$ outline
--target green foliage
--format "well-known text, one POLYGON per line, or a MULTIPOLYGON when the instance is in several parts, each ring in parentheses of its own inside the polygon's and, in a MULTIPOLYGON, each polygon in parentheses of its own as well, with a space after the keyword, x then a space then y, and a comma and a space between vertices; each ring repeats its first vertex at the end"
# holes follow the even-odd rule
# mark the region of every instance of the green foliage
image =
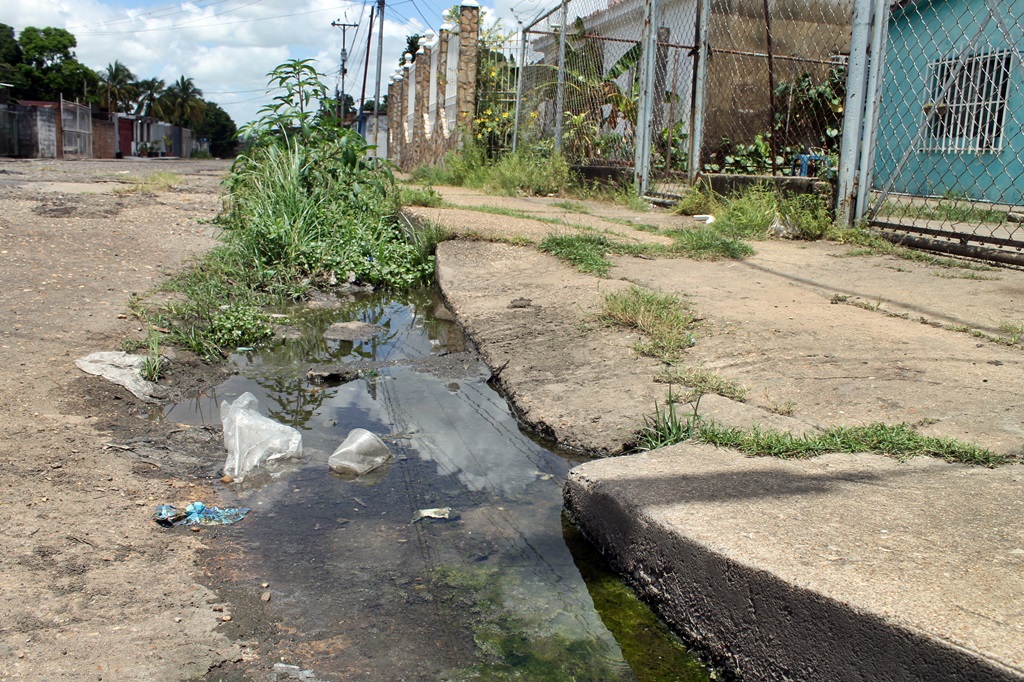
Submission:
POLYGON ((694 345, 695 341, 689 330, 695 325, 696 316, 687 310, 684 304, 677 296, 657 293, 634 286, 622 292, 612 292, 605 295, 602 319, 615 325, 637 330, 648 337, 648 341, 636 343, 635 348, 639 354, 672 361, 680 356, 684 350, 694 345))
POLYGON ((733 238, 724 236, 712 226, 702 225, 693 229, 675 231, 666 233, 674 239, 673 252, 698 260, 715 260, 722 258, 738 260, 748 257, 754 253, 753 248, 741 241, 733 238))
POLYGON ((139 371, 141 377, 147 381, 156 382, 161 378, 167 360, 161 355, 159 347, 159 340, 157 334, 151 334, 149 344, 149 352, 142 364, 139 371))
POLYGON ((101 85, 101 105, 111 112, 129 112, 139 95, 139 88, 136 82, 136 76, 123 64, 116 59, 115 62, 107 66, 104 72, 100 73, 101 85))
POLYGON ((236 137, 237 131, 236 125, 228 113, 216 103, 207 101, 200 121, 193 129, 196 138, 209 140, 211 155, 222 158, 234 156, 237 145, 236 137))
POLYGON ((763 239, 768 237, 769 230, 776 221, 782 222, 793 230, 796 238, 811 240, 820 239, 832 233, 833 225, 830 209, 822 197, 808 194, 784 194, 768 181, 752 185, 728 198, 714 225, 715 229, 725 236, 737 238, 763 239))
POLYGON ((160 111, 169 118, 169 122, 182 126, 191 126, 198 125, 202 120, 206 104, 202 97, 202 91, 195 86, 192 78, 182 75, 179 79, 167 87, 160 99, 160 111))
POLYGON ((401 187, 399 190, 399 202, 401 206, 441 207, 444 203, 444 199, 428 184, 423 187, 401 187))
POLYGON ((233 304, 212 314, 210 322, 209 339, 221 347, 231 347, 255 345, 273 336, 273 329, 270 323, 270 319, 257 306, 242 304, 233 304))
POLYGON ((64 29, 50 27, 40 28, 29 26, 20 31, 18 42, 21 53, 21 61, 16 66, 20 76, 11 83, 15 85, 13 96, 24 99, 55 100, 62 96, 69 99, 95 96, 99 82, 98 73, 78 62, 74 50, 78 42, 71 33, 64 29))
POLYGON ((681 384, 691 389, 691 395, 687 396, 687 400, 692 400, 703 394, 716 394, 742 403, 746 398, 748 390, 738 384, 723 377, 717 372, 700 367, 696 368, 683 368, 672 367, 666 369, 659 375, 654 378, 656 382, 670 384, 681 384))
POLYGON ((714 224, 720 233, 732 237, 762 239, 766 238, 768 229, 778 216, 778 197, 775 189, 770 183, 757 183, 730 197, 724 209, 714 224))
POLYGON ((606 276, 612 264, 604 255, 613 248, 607 239, 594 235, 549 235, 539 245, 540 250, 547 252, 569 263, 581 271, 603 277, 606 276))
POLYGON ((778 210, 783 219, 796 229, 799 239, 816 240, 824 238, 830 231, 834 224, 831 211, 825 200, 820 195, 806 194, 781 195, 778 200, 778 210))
POLYGON ((699 440, 721 447, 730 447, 751 455, 765 455, 786 458, 806 458, 832 452, 858 453, 867 452, 883 454, 902 460, 921 455, 934 456, 950 461, 993 466, 1004 463, 1007 459, 981 447, 950 438, 929 437, 918 434, 908 423, 893 425, 878 423, 857 427, 833 427, 821 433, 809 433, 797 436, 787 432, 755 427, 748 431, 720 426, 712 422, 700 421, 695 435, 699 440))
POLYGON ((463 186, 509 196, 556 194, 576 184, 577 179, 563 156, 533 148, 523 148, 495 159, 489 159, 482 145, 467 142, 461 151, 448 153, 440 167, 422 166, 413 171, 411 178, 415 183, 463 186))
POLYGON ((691 438, 699 422, 699 416, 698 412, 700 399, 699 394, 694 403, 690 414, 682 416, 678 413, 676 406, 677 402, 670 384, 665 407, 660 407, 656 401, 653 415, 644 415, 644 425, 637 434, 635 448, 640 451, 648 451, 682 442, 691 438))
POLYGON ((682 197, 673 208, 674 213, 691 216, 705 214, 713 214, 724 205, 724 200, 709 187, 704 185, 698 185, 684 190, 682 197))

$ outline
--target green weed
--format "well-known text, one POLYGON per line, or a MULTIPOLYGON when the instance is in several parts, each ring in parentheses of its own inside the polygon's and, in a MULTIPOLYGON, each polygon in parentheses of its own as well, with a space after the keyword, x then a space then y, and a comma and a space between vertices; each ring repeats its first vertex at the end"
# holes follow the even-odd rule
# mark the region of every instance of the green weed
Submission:
POLYGON ((690 216, 705 214, 713 214, 722 208, 725 200, 708 187, 702 186, 695 186, 684 191, 681 198, 673 209, 674 213, 690 216))
POLYGON ((581 271, 602 277, 606 276, 613 263, 604 257, 612 247, 608 240, 603 237, 592 235, 549 235, 539 245, 539 249, 567 262, 581 271))
POLYGON ((754 250, 751 246, 737 239, 723 235, 712 226, 701 226, 691 229, 666 232, 674 241, 671 252, 697 260, 717 260, 722 258, 740 260, 753 254, 754 250))
POLYGON ((686 349, 694 345, 695 341, 689 330, 695 325, 696 316, 689 311, 678 297, 668 294, 660 294, 634 286, 625 291, 605 294, 602 320, 624 327, 638 330, 649 338, 634 345, 639 354, 668 360, 675 359, 686 349))
POLYGON ((182 177, 173 173, 163 171, 159 171, 140 178, 127 178, 126 180, 129 184, 121 187, 115 188, 114 192, 119 194, 166 191, 182 183, 182 177))
POLYGON ((999 324, 1000 331, 1007 335, 1010 344, 1017 344, 1024 336, 1024 323, 1011 321, 1004 321, 999 324))
POLYGON ((690 414, 681 416, 676 409, 676 401, 670 384, 665 407, 660 407, 656 401, 653 415, 644 415, 644 424, 637 434, 635 448, 640 451, 652 450, 686 441, 692 437, 699 422, 699 411, 700 394, 696 397, 690 414))
POLYGON ((151 334, 149 342, 149 352, 142 364, 139 371, 141 377, 147 381, 156 382, 161 378, 167 360, 160 353, 158 336, 151 334))
POLYGON ((700 367, 696 368, 670 367, 654 378, 656 382, 671 384, 681 384, 687 387, 692 391, 683 399, 688 402, 704 394, 713 394, 722 396, 742 403, 746 398, 748 391, 740 385, 723 377, 717 372, 700 367))
POLYGON ((586 205, 580 202, 569 200, 565 200, 563 201, 553 202, 549 205, 556 208, 560 208, 570 212, 588 214, 589 210, 586 205))
POLYGON ((434 190, 432 186, 428 185, 422 188, 406 187, 401 187, 398 189, 399 193, 399 205, 404 206, 439 207, 445 204, 444 199, 434 190))
POLYGON ((787 432, 757 427, 747 430, 725 427, 712 422, 698 420, 695 435, 696 440, 722 447, 733 448, 750 455, 769 456, 784 458, 806 458, 834 452, 852 453, 869 452, 882 454, 902 460, 923 455, 938 457, 945 460, 990 466, 994 466, 1005 462, 1005 458, 978 446, 949 438, 930 437, 919 434, 908 424, 891 425, 879 423, 858 427, 833 427, 821 433, 808 433, 798 436, 787 432))

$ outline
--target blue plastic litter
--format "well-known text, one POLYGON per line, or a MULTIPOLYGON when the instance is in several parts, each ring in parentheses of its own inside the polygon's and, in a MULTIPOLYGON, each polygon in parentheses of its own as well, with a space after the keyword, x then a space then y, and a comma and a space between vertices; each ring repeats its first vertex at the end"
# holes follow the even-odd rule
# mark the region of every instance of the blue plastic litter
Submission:
POLYGON ((249 508, 227 508, 207 507, 203 502, 192 502, 182 509, 169 505, 158 505, 152 519, 162 527, 171 527, 181 525, 191 526, 202 525, 224 525, 234 523, 244 518, 250 510, 249 508))

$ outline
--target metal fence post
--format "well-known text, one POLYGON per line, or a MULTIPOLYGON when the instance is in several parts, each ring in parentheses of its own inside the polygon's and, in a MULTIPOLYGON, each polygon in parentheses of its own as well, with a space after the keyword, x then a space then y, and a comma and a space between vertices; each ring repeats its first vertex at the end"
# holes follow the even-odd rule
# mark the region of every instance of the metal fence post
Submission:
POLYGON ((561 9, 560 24, 558 70, 556 104, 555 139, 555 151, 560 152, 562 148, 564 108, 565 72, 565 61, 568 27, 567 16, 568 0, 563 0, 561 9))
POLYGON ((519 125, 523 90, 524 84, 523 83, 526 55, 526 33, 520 20, 519 25, 520 47, 519 62, 516 74, 517 81, 515 105, 515 116, 513 124, 512 153, 517 150, 518 143, 519 125))
POLYGON ((867 75, 867 52, 871 27, 871 16, 873 0, 855 0, 847 81, 847 87, 843 133, 840 150, 838 177, 838 193, 836 209, 836 221, 841 224, 852 224, 853 204, 857 191, 857 170, 858 152, 864 128, 864 104, 867 75))
POLYGON ((638 191, 642 195, 649 190, 653 114, 657 63, 657 42, 658 0, 645 0, 644 15, 644 22, 641 40, 643 47, 642 58, 640 66, 640 88, 635 136, 634 176, 638 191))
POLYGON ((688 168, 688 178, 691 186, 695 183, 700 169, 706 107, 706 93, 709 47, 710 9, 710 0, 701 0, 699 4, 696 35, 697 39, 697 61, 693 84, 690 129, 690 144, 688 168))
POLYGON ((868 62, 868 76, 865 97, 864 132, 862 136, 857 185, 858 188, 852 222, 856 224, 863 220, 868 206, 871 190, 879 109, 880 81, 884 64, 890 0, 874 0, 874 10, 872 18, 872 28, 868 62))

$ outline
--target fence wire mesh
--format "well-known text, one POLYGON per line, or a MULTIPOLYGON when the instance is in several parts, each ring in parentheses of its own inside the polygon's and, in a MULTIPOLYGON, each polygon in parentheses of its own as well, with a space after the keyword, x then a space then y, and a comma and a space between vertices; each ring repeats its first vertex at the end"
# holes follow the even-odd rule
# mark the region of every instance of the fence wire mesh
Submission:
POLYGON ((836 166, 841 133, 845 92, 845 68, 850 42, 853 0, 711 0, 706 116, 702 152, 703 170, 710 172, 779 175, 824 175, 836 166))
POLYGON ((520 71, 521 41, 518 34, 508 34, 499 26, 482 33, 479 42, 479 56, 477 82, 476 112, 473 129, 478 141, 486 150, 489 156, 512 150, 516 109, 517 85, 520 71))
POLYGON ((873 225, 927 237, 1009 251, 1024 249, 1024 95, 1021 50, 1024 40, 1024 3, 987 1, 931 3, 905 1, 893 3, 889 19, 875 139, 871 208, 867 214, 873 225))
POLYGON ((842 128, 846 60, 849 49, 853 0, 661 0, 651 21, 646 24, 644 0, 568 0, 525 28, 517 143, 558 146, 571 163, 634 168, 638 134, 651 139, 639 148, 651 150, 641 163, 642 184, 653 192, 677 197, 687 185, 689 172, 782 175, 827 175, 834 169, 842 128), (654 69, 648 101, 641 101, 644 63, 654 69), (654 32, 654 60, 643 60, 646 32, 654 32), (698 87, 699 56, 706 49, 705 87, 698 87), (699 141, 700 160, 691 160, 694 135, 699 141), (650 117, 638 122, 638 117, 649 103, 650 117), (708 22, 702 31, 702 13, 708 22))
POLYGON ((570 0, 524 31, 525 53, 518 124, 518 144, 560 147, 569 162, 575 164, 633 168, 637 116, 639 71, 643 17, 643 2, 595 0, 570 0))

